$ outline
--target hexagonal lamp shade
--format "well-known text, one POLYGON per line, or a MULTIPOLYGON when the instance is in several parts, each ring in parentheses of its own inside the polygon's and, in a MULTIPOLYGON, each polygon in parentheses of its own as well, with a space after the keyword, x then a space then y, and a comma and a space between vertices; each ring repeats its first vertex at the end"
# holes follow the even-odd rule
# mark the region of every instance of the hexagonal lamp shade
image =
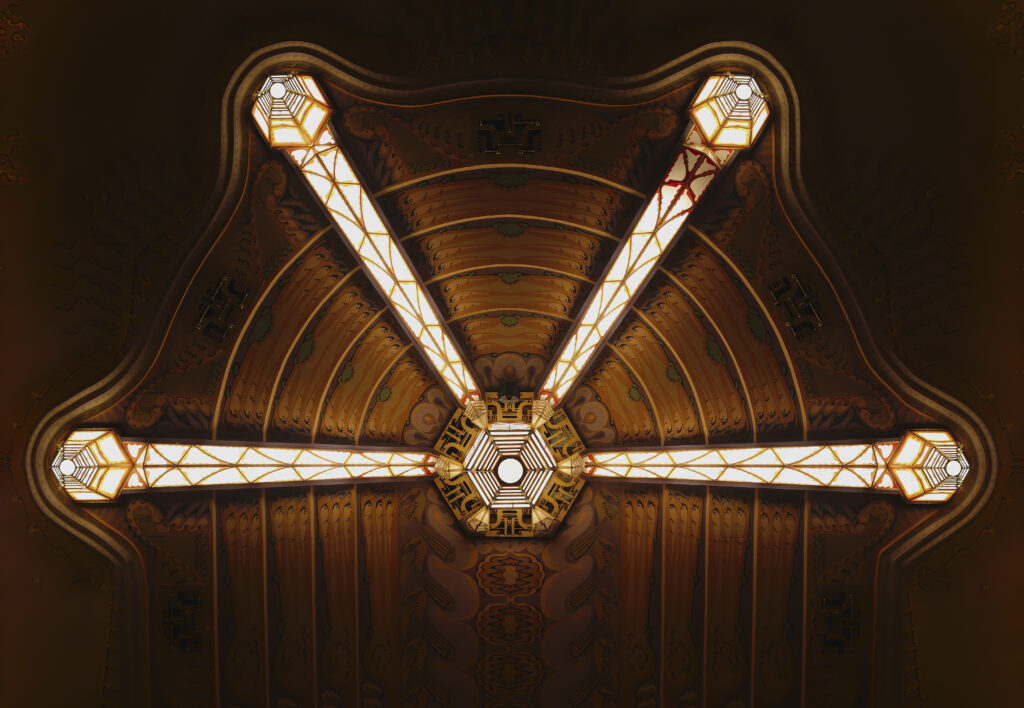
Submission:
POLYGON ((764 96, 753 77, 725 74, 710 76, 702 86, 690 108, 690 115, 706 141, 715 147, 746 148, 756 140, 768 117, 768 107, 764 96))
POLYGON ((549 406, 535 400, 532 393, 502 394, 490 392, 485 395, 486 418, 482 420, 464 411, 456 412, 434 446, 439 457, 435 467, 435 484, 459 521, 471 533, 488 536, 517 537, 545 536, 553 533, 571 506, 583 485, 583 444, 564 411, 551 411, 549 406))
POLYGON ((328 120, 330 109, 324 96, 312 77, 305 75, 274 75, 267 78, 257 95, 252 112, 255 121, 270 145, 277 148, 306 147, 314 143, 328 120))
POLYGON ((969 467, 962 451, 950 434, 944 431, 919 430, 906 432, 889 462, 889 466, 903 494, 908 500, 920 502, 933 501, 946 501, 959 486, 969 467))
POLYGON ((911 502, 944 502, 959 488, 969 471, 967 461, 951 434, 937 430, 911 430, 898 439, 853 443, 807 443, 592 451, 588 453, 563 408, 556 407, 639 291, 712 181, 726 168, 735 154, 758 139, 770 112, 755 78, 724 73, 706 79, 689 109, 693 120, 677 158, 626 240, 573 332, 568 334, 537 397, 510 385, 483 395, 411 266, 333 135, 327 98, 310 75, 269 75, 254 98, 253 118, 270 145, 282 149, 294 163, 434 368, 464 408, 455 413, 430 452, 310 446, 122 441, 112 429, 85 429, 72 432, 60 446, 51 467, 58 482, 75 501, 112 502, 120 493, 162 488, 306 483, 430 475, 456 517, 469 532, 488 536, 523 537, 550 535, 559 526, 589 476, 707 483, 897 490, 911 502))
POLYGON ((111 501, 117 497, 134 465, 134 461, 116 434, 110 429, 74 430, 60 447, 52 464, 52 470, 60 483, 77 501, 111 501))

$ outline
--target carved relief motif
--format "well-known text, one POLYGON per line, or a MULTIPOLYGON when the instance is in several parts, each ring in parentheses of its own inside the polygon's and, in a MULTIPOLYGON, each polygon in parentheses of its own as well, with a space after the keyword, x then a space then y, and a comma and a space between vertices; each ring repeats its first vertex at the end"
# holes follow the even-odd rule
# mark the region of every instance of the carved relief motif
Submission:
POLYGON ((696 601, 699 578, 697 570, 701 564, 698 554, 702 547, 704 508, 704 495, 669 490, 665 507, 664 590, 664 657, 665 674, 663 690, 670 704, 676 705, 678 701, 696 699, 702 660, 702 641, 698 610, 704 603, 696 601))
POLYGON ((543 677, 543 669, 540 662, 534 655, 524 652, 504 652, 487 655, 478 665, 477 676, 483 688, 492 693, 507 693, 520 694, 532 692, 539 686, 543 677))
POLYGON ((509 383, 515 384, 520 390, 533 390, 539 385, 539 381, 547 361, 543 357, 525 355, 512 352, 506 352, 493 356, 475 358, 473 362, 474 369, 482 386, 489 390, 498 390, 502 384, 509 383))
POLYGON ((373 692, 379 695, 385 705, 398 705, 401 687, 394 680, 400 674, 402 646, 399 630, 399 594, 397 571, 398 548, 397 543, 397 506, 395 492, 370 489, 360 493, 360 505, 366 584, 363 607, 368 609, 369 638, 364 651, 362 664, 363 670, 372 683, 373 692))
POLYGON ((480 549, 459 528, 437 493, 429 484, 423 484, 403 498, 401 519, 403 544, 403 604, 408 623, 407 653, 413 655, 404 662, 421 672, 414 681, 419 683, 426 695, 416 699, 456 705, 479 705, 482 700, 473 670, 483 648, 472 621, 480 606, 481 592, 473 572, 477 566, 480 549))
POLYGON ((616 434, 615 443, 638 443, 643 442, 658 443, 659 439, 658 430, 653 416, 646 404, 642 393, 629 374, 628 370, 617 357, 607 355, 598 361, 585 382, 595 393, 598 399, 609 412, 616 434))
POLYGON ((482 560, 476 572, 478 582, 483 590, 490 595, 513 598, 520 595, 531 595, 540 588, 544 578, 544 569, 534 556, 510 551, 509 552, 492 554, 482 560))
MULTIPOLYGON (((12 133, 0 137, 0 181, 11 183, 23 182, 27 177, 27 170, 24 160, 24 153, 27 147, 27 141, 24 135, 19 133, 12 133)), ((0 10, 0 20, 4 14, 0 10)))
POLYGON ((14 5, 0 9, 0 58, 21 54, 25 52, 30 44, 34 33, 32 28, 27 24, 21 16, 14 11, 14 5))
POLYGON ((888 433, 898 426, 897 420, 905 422, 918 418, 860 371, 857 362, 859 356, 845 341, 830 339, 810 344, 801 350, 799 361, 808 364, 808 408, 811 429, 836 434, 855 435, 861 431, 888 433), (830 391, 829 395, 818 394, 822 389, 830 391))
POLYGON ((610 345, 638 380, 649 397, 652 409, 656 412, 660 428, 660 442, 668 443, 693 442, 703 439, 701 425, 692 401, 692 396, 676 370, 676 363, 670 359, 652 330, 641 321, 630 318, 621 328, 610 345), (676 371, 676 382, 669 378, 665 372, 676 371))
POLYGON ((271 572, 276 581, 276 592, 268 592, 271 608, 270 622, 279 629, 270 636, 271 668, 275 688, 283 692, 278 701, 290 700, 300 704, 311 700, 313 664, 315 620, 311 606, 313 594, 313 513, 307 493, 271 499, 269 503, 270 539, 273 551, 271 572))
POLYGON ((684 370, 675 372, 680 384, 692 384, 694 395, 702 411, 709 442, 719 441, 746 440, 750 435, 750 417, 744 391, 733 359, 720 350, 717 357, 709 356, 708 343, 714 335, 713 326, 688 297, 663 277, 655 279, 636 309, 646 323, 650 325, 678 359, 679 364, 684 370))
POLYGON ((656 653, 652 642, 657 642, 661 618, 652 617, 651 597, 656 577, 654 551, 658 539, 659 501, 659 490, 632 491, 628 490, 623 493, 622 510, 622 523, 620 620, 621 624, 621 683, 619 688, 620 704, 635 701, 637 694, 657 694, 657 688, 652 679, 656 678, 656 653))
POLYGON ((707 355, 714 359, 724 357, 723 346, 728 346, 734 357, 753 410, 758 431, 776 434, 799 429, 800 423, 794 384, 784 365, 780 365, 769 342, 752 328, 748 316, 750 309, 741 289, 715 255, 705 246, 692 240, 681 243, 667 266, 715 325, 725 343, 709 339, 706 347, 707 355))
POLYGON ((750 504, 746 496, 724 496, 713 492, 710 501, 708 528, 708 590, 709 604, 707 608, 708 654, 705 659, 708 663, 708 698, 711 703, 720 704, 737 697, 740 691, 746 686, 749 672, 749 630, 745 630, 749 619, 741 615, 748 604, 744 596, 749 592, 747 567, 750 519, 750 504))
POLYGON ((338 492, 321 495, 317 498, 317 528, 320 544, 324 586, 323 603, 327 629, 326 636, 321 636, 320 660, 322 676, 322 700, 337 699, 343 705, 354 703, 358 679, 354 671, 358 651, 358 610, 356 601, 357 567, 356 561, 357 523, 353 488, 338 492))
POLYGON ((767 501, 762 498, 758 516, 755 521, 758 525, 758 543, 757 552, 758 593, 756 599, 756 649, 757 655, 755 693, 769 706, 780 705, 792 697, 799 681, 799 642, 795 642, 788 620, 799 607, 800 589, 796 587, 798 580, 794 572, 797 560, 801 505, 795 502, 767 501))
POLYGON ((265 568, 263 564, 264 530, 262 513, 258 501, 227 501, 220 506, 220 526, 224 551, 224 579, 227 583, 230 603, 225 603, 227 612, 220 619, 222 626, 228 629, 222 635, 223 656, 221 664, 228 696, 242 705, 255 706, 265 701, 264 657, 265 653, 263 589, 265 568))
POLYGON ((132 500, 124 510, 125 522, 147 552, 147 564, 151 589, 152 649, 155 668, 153 678, 157 694, 169 705, 187 705, 187 701, 201 701, 217 680, 212 670, 214 647, 213 635, 214 599, 209 587, 212 572, 210 507, 207 498, 196 501, 170 504, 139 500, 132 500))
POLYGON ((448 419, 455 405, 449 401, 447 392, 439 386, 432 386, 423 393, 420 400, 413 407, 403 432, 403 441, 410 446, 422 446, 431 445, 439 437, 444 421, 448 419))
POLYGON ((595 447, 613 444, 616 439, 616 431, 608 409, 601 401, 594 389, 587 385, 581 385, 571 392, 565 403, 565 408, 571 412, 576 427, 588 447, 595 447))
POLYGON ((476 617, 476 630, 484 640, 495 645, 508 645, 531 644, 540 637, 544 623, 541 614, 531 605, 521 603, 508 602, 508 603, 487 605, 476 617))
POLYGON ((874 555, 872 549, 883 541, 896 521, 896 509, 890 500, 874 500, 866 503, 813 503, 810 516, 808 611, 810 623, 808 641, 808 699, 842 708, 863 704, 866 695, 861 677, 867 669, 866 662, 870 661, 870 640, 862 636, 871 630, 864 626, 864 618, 872 612, 871 574, 874 555))
POLYGON ((400 442, 411 410, 435 381, 433 376, 419 358, 410 350, 393 368, 371 402, 360 439, 368 443, 400 442))

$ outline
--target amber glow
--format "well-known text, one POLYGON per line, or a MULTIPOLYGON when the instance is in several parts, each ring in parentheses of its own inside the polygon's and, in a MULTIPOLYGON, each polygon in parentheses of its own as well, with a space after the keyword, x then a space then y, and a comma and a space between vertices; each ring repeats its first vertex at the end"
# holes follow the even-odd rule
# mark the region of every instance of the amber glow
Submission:
POLYGON ((57 478, 72 497, 80 501, 107 501, 115 499, 121 491, 163 488, 183 488, 214 485, 226 486, 423 475, 430 473, 435 456, 421 452, 371 451, 354 449, 206 444, 178 444, 151 442, 121 441, 115 432, 103 429, 76 431, 69 436, 58 452, 52 467, 57 478))
POLYGON ((946 502, 970 474, 966 456, 949 433, 939 430, 911 430, 898 439, 852 443, 835 442, 583 452, 584 445, 565 410, 556 408, 632 301, 713 180, 740 149, 754 143, 769 116, 766 102, 753 78, 726 74, 708 78, 689 109, 693 120, 674 163, 622 245, 551 368, 539 395, 488 393, 485 400, 404 255, 340 148, 329 124, 330 106, 310 76, 282 75, 268 78, 255 100, 253 116, 265 138, 291 158, 452 392, 464 403, 435 445, 434 453, 314 447, 121 440, 112 429, 84 429, 72 432, 60 446, 50 468, 61 486, 77 501, 114 501, 122 491, 347 480, 436 474, 437 485, 455 481, 453 495, 465 487, 464 499, 469 526, 498 536, 506 510, 529 510, 534 524, 559 523, 582 483, 581 475, 635 480, 898 491, 911 502, 946 502))
POLYGON ((944 431, 910 431, 900 440, 890 440, 869 443, 724 447, 690 447, 647 451, 599 452, 588 455, 588 463, 594 476, 736 483, 766 485, 891 489, 898 488, 910 501, 945 501, 961 484, 967 472, 967 463, 950 435, 944 431))
POLYGON ((460 401, 467 401, 480 394, 469 370, 435 312, 430 300, 414 274, 404 254, 385 226, 383 219, 339 147, 327 119, 329 113, 323 96, 312 77, 304 76, 271 76, 260 91, 253 108, 253 117, 271 146, 285 149, 361 260, 364 268, 378 285, 440 376, 460 401), (272 92, 280 94, 285 86, 282 98, 274 98, 272 92))
POLYGON ((765 99, 753 77, 727 74, 708 77, 694 100, 690 110, 691 117, 708 144, 718 147, 743 148, 748 147, 756 140, 768 117, 768 109, 765 99))
POLYGON ((691 125, 675 162, 616 255, 605 277, 597 286, 576 328, 567 339, 542 386, 543 394, 555 400, 563 398, 579 375, 587 366, 601 343, 628 307, 711 183, 735 154, 736 148, 749 146, 757 136, 767 117, 767 108, 751 77, 712 76, 701 88, 691 110, 695 123, 691 125), (721 124, 709 133, 700 126, 698 108, 710 110, 723 101, 732 101, 732 112, 725 115, 721 124), (755 103, 757 107, 753 121, 747 128, 745 142, 728 142, 736 137, 737 110, 755 103), (738 85, 749 98, 741 102, 733 96, 738 85))

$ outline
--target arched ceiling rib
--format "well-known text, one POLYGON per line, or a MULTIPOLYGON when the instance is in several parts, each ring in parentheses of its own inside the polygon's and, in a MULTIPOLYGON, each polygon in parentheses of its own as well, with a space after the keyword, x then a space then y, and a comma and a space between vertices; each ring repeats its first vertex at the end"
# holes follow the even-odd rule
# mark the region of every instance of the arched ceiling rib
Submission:
MULTIPOLYGON (((632 106, 595 106, 535 97, 498 97, 405 108, 372 104, 327 83, 339 139, 391 226, 482 386, 493 390, 506 381, 534 391, 635 216, 679 147, 690 86, 648 103, 632 106), (501 119, 521 126, 497 137, 488 131, 501 119), (506 147, 487 152, 498 137, 506 147)), ((862 363, 849 332, 838 325, 826 282, 792 228, 773 183, 774 136, 769 129, 758 144, 726 169, 566 401, 567 409, 588 446, 701 444, 893 433, 901 420, 919 420, 885 392, 862 363), (786 301, 773 302, 777 282, 797 275, 826 330, 791 331, 786 301)), ((457 405, 417 351, 292 166, 257 141, 251 141, 246 192, 183 302, 159 363, 119 408, 128 432, 195 438, 197 429, 217 439, 423 446, 432 443, 457 405), (212 327, 197 326, 196 313, 216 300, 212 327), (215 286, 224 278, 243 295, 235 303, 215 286)))

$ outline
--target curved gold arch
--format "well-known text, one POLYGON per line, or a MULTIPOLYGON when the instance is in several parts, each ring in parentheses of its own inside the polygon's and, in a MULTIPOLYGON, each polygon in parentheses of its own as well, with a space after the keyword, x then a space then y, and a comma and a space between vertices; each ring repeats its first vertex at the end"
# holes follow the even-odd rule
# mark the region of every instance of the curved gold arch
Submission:
MULTIPOLYGON (((400 106, 436 104, 466 96, 553 96, 582 103, 598 100, 617 105, 633 105, 664 95, 696 75, 727 65, 754 73, 773 97, 773 119, 777 125, 779 152, 775 163, 781 198, 794 228, 829 280, 865 360, 884 383, 902 400, 944 421, 964 444, 973 472, 970 482, 951 502, 898 540, 880 556, 876 577, 878 596, 876 655, 883 665, 898 653, 899 578, 906 567, 970 522, 994 493, 998 460, 993 436, 975 412, 911 372, 885 343, 876 341, 835 256, 831 252, 801 175, 800 107, 794 82, 774 56, 754 45, 741 42, 713 42, 643 74, 578 83, 523 80, 463 81, 423 88, 408 79, 367 71, 316 45, 291 41, 258 49, 243 62, 230 79, 222 100, 219 172, 209 201, 196 220, 192 246, 174 277, 148 329, 127 348, 120 363, 105 377, 47 413, 31 432, 25 454, 28 488, 33 501, 53 522, 96 551, 118 571, 120 600, 133 621, 121 623, 120 635, 111 640, 124 648, 149 646, 146 583, 135 548, 123 536, 73 505, 58 489, 46 466, 63 435, 80 420, 119 399, 141 380, 158 355, 164 335, 180 304, 170 294, 182 293, 233 211, 245 182, 243 168, 248 102, 266 73, 297 68, 321 72, 346 86, 353 94, 400 106)), ((148 649, 124 651, 126 691, 141 705, 148 704, 148 649)), ((897 695, 893 678, 877 673, 873 680, 873 701, 882 703, 897 695)))

